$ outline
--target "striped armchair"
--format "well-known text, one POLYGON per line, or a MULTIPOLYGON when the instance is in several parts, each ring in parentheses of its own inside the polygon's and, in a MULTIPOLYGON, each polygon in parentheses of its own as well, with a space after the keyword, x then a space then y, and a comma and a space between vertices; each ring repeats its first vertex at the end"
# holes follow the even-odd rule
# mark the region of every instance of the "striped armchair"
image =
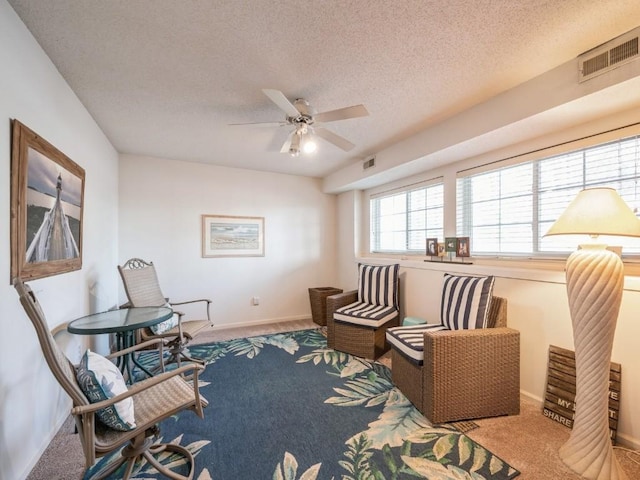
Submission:
POLYGON ((398 281, 399 265, 374 265, 358 264, 359 274, 358 289, 340 294, 327 297, 327 339, 329 347, 357 356, 375 360, 388 350, 385 333, 388 328, 399 324, 399 304, 398 281))
POLYGON ((520 335, 518 331, 507 327, 507 300, 492 295, 493 277, 476 277, 445 274, 440 312, 440 323, 397 327, 387 331, 387 339, 392 349, 392 380, 402 393, 434 424, 493 416, 518 414, 520 406, 520 335))

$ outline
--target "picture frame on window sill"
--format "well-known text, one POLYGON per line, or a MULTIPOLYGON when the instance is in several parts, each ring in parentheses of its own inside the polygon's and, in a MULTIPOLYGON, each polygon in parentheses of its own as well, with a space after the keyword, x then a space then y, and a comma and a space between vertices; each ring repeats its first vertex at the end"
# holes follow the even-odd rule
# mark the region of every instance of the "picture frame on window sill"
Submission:
POLYGON ((438 250, 438 243, 437 238, 427 238, 426 241, 426 255, 429 256, 437 256, 438 250))
POLYGON ((470 241, 469 237, 458 237, 457 239, 456 252, 456 256, 464 258, 470 256, 470 241))
POLYGON ((219 215, 205 215, 202 218, 202 258, 221 257, 265 256, 264 231, 264 217, 235 216, 219 215))
POLYGON ((445 238, 445 251, 448 253, 455 253, 457 250, 457 238, 455 237, 449 237, 445 238))

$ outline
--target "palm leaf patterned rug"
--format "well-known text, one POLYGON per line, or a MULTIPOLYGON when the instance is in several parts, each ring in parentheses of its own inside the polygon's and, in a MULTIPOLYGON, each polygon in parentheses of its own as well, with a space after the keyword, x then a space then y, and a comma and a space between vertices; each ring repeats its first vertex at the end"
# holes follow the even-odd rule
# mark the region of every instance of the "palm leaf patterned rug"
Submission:
MULTIPOLYGON (((518 471, 450 425, 432 426, 392 383, 389 369, 380 363, 371 362, 327 348, 326 339, 318 329, 239 339, 190 347, 191 355, 206 359, 207 366, 201 377, 201 393, 210 401, 203 420, 188 410, 160 423, 160 435, 165 439, 186 446, 195 456, 196 469, 193 478, 197 480, 318 480, 473 479, 510 479, 519 475, 518 471)), ((147 462, 137 465, 134 479, 158 478, 157 472, 147 462)), ((178 472, 184 473, 185 465, 183 459, 167 453, 162 462, 178 472)), ((85 479, 92 480, 115 456, 100 459, 85 475, 85 479)), ((150 365, 154 362, 153 353, 140 360, 150 365)), ((119 478, 118 471, 109 478, 119 478)))

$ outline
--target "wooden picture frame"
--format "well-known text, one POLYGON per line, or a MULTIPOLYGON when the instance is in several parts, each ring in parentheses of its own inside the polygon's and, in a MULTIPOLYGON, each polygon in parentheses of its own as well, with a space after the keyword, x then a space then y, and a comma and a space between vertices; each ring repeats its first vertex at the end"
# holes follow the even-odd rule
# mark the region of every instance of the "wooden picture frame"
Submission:
POLYGON ((470 241, 469 237, 458 237, 456 247, 456 257, 470 257, 470 241))
POLYGON ((82 240, 85 170, 40 136, 15 119, 11 121, 12 131, 10 226, 11 257, 10 282, 16 277, 31 280, 82 269, 82 240))
POLYGON ((457 250, 457 238, 455 237, 449 237, 445 238, 445 251, 448 253, 456 252, 457 250))
POLYGON ((223 215, 202 215, 202 258, 219 257, 258 256, 264 256, 264 217, 227 216, 223 215))
POLYGON ((438 243, 437 238, 426 238, 426 255, 429 256, 437 256, 438 252, 438 243))

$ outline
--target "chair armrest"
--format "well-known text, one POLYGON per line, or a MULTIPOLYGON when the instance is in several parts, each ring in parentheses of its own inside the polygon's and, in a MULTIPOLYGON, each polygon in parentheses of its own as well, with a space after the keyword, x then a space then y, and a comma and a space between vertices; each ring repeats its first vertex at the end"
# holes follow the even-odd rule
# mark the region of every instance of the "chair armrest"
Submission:
POLYGON ((430 331, 424 333, 424 359, 426 364, 428 353, 431 361, 435 360, 458 363, 462 356, 471 358, 473 362, 479 364, 481 359, 485 359, 488 355, 492 355, 497 348, 506 353, 519 353, 520 331, 506 327, 499 328, 471 329, 430 331))
POLYGON ((468 330, 449 330, 424 333, 424 353, 423 376, 424 406, 428 417, 435 423, 465 418, 478 418, 503 414, 517 413, 519 409, 520 369, 520 331, 505 327, 468 330))
POLYGON ((488 314, 488 320, 489 318, 488 328, 507 327, 507 299, 502 297, 493 296, 488 314))
POLYGON ((329 320, 333 321, 333 315, 337 309, 355 302, 357 301, 357 290, 353 290, 333 295, 326 297, 326 315, 327 325, 329 322, 329 320))
POLYGON ((326 314, 327 336, 327 344, 329 348, 335 348, 335 324, 333 316, 336 310, 344 306, 348 305, 357 301, 357 290, 353 290, 333 295, 326 297, 326 314))
MULTIPOLYGON (((172 306, 177 305, 183 305, 202 302, 206 302, 206 309, 207 319, 210 323, 211 322, 210 313, 210 306, 212 302, 210 299, 194 299, 196 300, 191 300, 179 302, 169 302, 172 306)), ((174 310, 174 313, 178 314, 180 319, 181 319, 184 314, 183 312, 179 312, 174 310)))
POLYGON ((172 377, 193 371, 193 384, 195 393, 199 398, 198 385, 198 373, 206 368, 200 364, 188 364, 176 369, 154 376, 143 382, 135 383, 129 387, 127 391, 116 396, 99 402, 76 406, 72 408, 71 413, 74 415, 80 415, 89 413, 93 413, 101 409, 112 405, 124 399, 128 398, 146 390, 172 377))

